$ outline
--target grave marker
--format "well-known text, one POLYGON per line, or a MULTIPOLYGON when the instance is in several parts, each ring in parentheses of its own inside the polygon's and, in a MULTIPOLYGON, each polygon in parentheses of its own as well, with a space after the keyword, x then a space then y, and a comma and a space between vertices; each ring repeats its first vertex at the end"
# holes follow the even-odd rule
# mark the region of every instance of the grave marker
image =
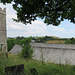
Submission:
POLYGON ((5 69, 6 75, 25 75, 24 72, 24 65, 22 64, 23 65, 19 65, 7 67, 5 69))

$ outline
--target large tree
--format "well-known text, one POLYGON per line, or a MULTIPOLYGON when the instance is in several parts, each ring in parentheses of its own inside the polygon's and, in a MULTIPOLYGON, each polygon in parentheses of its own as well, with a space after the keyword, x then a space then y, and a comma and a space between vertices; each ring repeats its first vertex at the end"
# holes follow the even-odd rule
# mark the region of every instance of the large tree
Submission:
POLYGON ((71 20, 69 21, 75 23, 75 0, 2 0, 1 2, 5 4, 8 3, 14 2, 13 5, 14 10, 18 11, 17 12, 17 19, 14 19, 15 21, 24 23, 25 24, 29 23, 32 24, 30 23, 38 18, 36 17, 38 17, 44 20, 44 24, 45 23, 49 24, 47 25, 52 24, 56 26, 60 24, 60 22, 64 20, 65 19, 71 20))

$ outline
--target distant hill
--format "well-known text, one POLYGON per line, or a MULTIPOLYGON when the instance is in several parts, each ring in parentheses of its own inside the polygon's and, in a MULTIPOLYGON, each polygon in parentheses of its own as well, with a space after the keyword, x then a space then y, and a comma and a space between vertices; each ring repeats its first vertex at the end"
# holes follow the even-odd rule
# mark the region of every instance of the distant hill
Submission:
POLYGON ((35 37, 36 39, 41 38, 48 37, 52 38, 61 39, 60 37, 52 36, 42 36, 38 37, 39 36, 35 37))
POLYGON ((65 41, 69 40, 67 38, 63 38, 52 36, 42 36, 40 37, 33 37, 32 39, 36 41, 34 42, 38 42, 47 43, 65 43, 65 41))

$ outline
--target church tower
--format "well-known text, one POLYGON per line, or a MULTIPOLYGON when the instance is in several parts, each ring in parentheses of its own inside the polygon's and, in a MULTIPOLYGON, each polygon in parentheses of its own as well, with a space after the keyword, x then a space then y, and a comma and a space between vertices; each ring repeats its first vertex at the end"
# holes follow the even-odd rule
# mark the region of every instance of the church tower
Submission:
POLYGON ((0 9, 0 50, 8 51, 7 50, 7 41, 6 28, 6 8, 3 9, 3 11, 1 7, 0 9))

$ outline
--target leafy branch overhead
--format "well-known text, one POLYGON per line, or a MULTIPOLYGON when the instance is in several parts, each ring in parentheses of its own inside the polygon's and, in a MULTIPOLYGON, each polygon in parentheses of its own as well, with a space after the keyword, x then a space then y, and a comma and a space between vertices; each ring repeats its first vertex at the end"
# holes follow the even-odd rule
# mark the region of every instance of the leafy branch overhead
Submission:
POLYGON ((44 20, 44 23, 48 24, 46 25, 52 24, 56 26, 58 26, 61 22, 62 21, 65 19, 71 20, 69 21, 75 23, 75 0, 2 0, 1 2, 5 4, 7 3, 11 3, 13 1, 14 2, 13 7, 15 11, 16 9, 17 13, 17 19, 14 19, 15 21, 24 23, 25 24, 29 23, 32 24, 30 23, 38 18, 36 17, 38 17, 44 20))

